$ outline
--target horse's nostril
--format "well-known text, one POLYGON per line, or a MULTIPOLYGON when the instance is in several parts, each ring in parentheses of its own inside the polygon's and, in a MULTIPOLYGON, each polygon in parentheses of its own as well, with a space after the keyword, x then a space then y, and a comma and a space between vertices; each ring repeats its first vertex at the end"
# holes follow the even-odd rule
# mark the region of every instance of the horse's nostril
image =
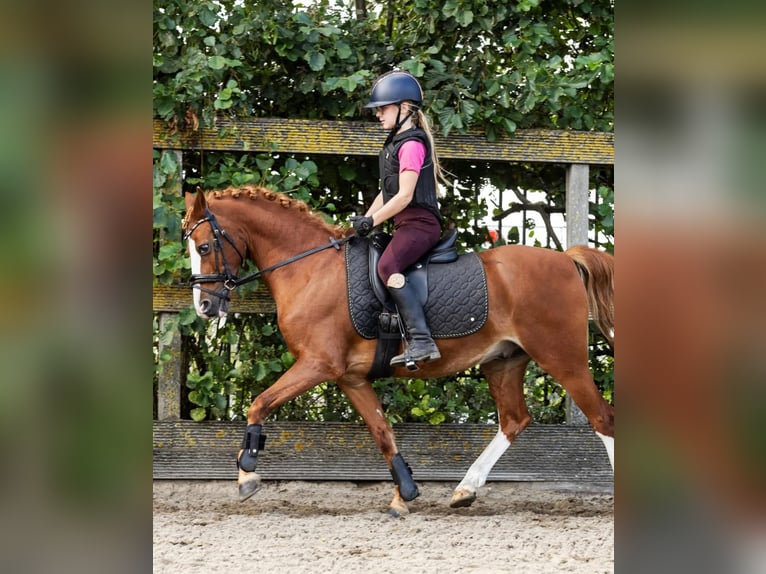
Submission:
POLYGON ((200 311, 205 314, 207 314, 211 307, 211 301, 207 299, 203 299, 200 303, 200 311))

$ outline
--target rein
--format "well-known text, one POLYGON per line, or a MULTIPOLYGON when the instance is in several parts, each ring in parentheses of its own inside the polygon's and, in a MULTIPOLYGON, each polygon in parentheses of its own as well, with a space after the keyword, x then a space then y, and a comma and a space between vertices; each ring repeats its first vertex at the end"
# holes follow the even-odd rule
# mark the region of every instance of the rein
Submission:
POLYGON ((236 280, 235 287, 257 279, 266 273, 311 255, 330 248, 334 248, 340 251, 340 246, 349 241, 354 236, 348 236, 340 239, 336 239, 329 237, 329 243, 315 247, 307 251, 298 254, 283 261, 236 280))
POLYGON ((221 243, 221 238, 225 239, 234 249, 241 259, 240 264, 246 260, 227 232, 221 228, 211 211, 206 208, 206 217, 196 222, 183 236, 184 240, 188 239, 194 230, 200 225, 207 222, 211 226, 214 236, 214 251, 216 258, 216 267, 218 262, 218 252, 220 251, 224 269, 224 273, 204 274, 193 274, 190 279, 191 286, 218 297, 228 299, 229 293, 239 286, 258 279, 269 272, 292 263, 306 257, 330 248, 340 249, 341 245, 349 241, 354 236, 349 236, 338 239, 329 236, 329 243, 315 247, 239 279, 230 269, 222 250, 221 243), (226 291, 214 291, 203 288, 198 284, 221 281, 226 291))

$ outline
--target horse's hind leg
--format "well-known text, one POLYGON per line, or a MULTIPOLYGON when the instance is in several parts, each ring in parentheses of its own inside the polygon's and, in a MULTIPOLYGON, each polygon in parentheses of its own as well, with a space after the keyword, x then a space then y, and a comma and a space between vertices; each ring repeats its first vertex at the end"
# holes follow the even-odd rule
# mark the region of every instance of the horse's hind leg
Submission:
POLYGON ((603 397, 594 382, 589 367, 586 341, 582 340, 582 345, 575 346, 576 338, 563 336, 559 339, 561 343, 554 354, 537 356, 535 358, 539 366, 554 378, 569 394, 572 399, 585 415, 595 432, 604 443, 613 470, 614 466, 614 409, 603 397))
POLYGON ((572 399, 583 412, 588 419, 592 427, 605 446, 612 470, 614 470, 614 408, 605 401, 593 381, 590 371, 586 368, 583 373, 557 376, 551 373, 569 393, 572 399))
POLYGON ((409 467, 399 453, 395 441, 393 430, 383 412, 382 406, 370 382, 365 379, 352 380, 348 376, 337 383, 349 399, 364 421, 376 444, 387 462, 396 486, 390 509, 391 513, 395 515, 407 514, 409 512, 406 503, 419 496, 419 490, 412 477, 409 467))
POLYGON ((477 489, 485 484, 487 476, 497 461, 531 420, 523 395, 523 383, 526 367, 529 361, 528 357, 512 359, 499 359, 481 366, 488 380, 490 392, 497 405, 499 420, 499 430, 493 439, 471 466, 462 480, 454 491, 450 503, 453 508, 470 506, 476 498, 477 489))

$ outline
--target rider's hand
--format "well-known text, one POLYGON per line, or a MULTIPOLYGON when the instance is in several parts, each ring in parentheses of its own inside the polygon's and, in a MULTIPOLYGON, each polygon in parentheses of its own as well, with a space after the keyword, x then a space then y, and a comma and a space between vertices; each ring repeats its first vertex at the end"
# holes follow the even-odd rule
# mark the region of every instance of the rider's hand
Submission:
POLYGON ((372 217, 364 216, 354 216, 350 218, 354 229, 359 236, 364 237, 369 234, 374 226, 374 221, 372 217))

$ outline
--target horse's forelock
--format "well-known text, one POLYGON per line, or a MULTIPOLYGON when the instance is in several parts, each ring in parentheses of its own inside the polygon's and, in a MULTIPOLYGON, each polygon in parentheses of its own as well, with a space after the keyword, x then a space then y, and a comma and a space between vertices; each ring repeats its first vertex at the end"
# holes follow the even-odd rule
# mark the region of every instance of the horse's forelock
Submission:
POLYGON ((184 217, 182 220, 182 231, 187 231, 189 228, 191 223, 190 220, 191 216, 192 208, 190 208, 186 210, 184 217))

